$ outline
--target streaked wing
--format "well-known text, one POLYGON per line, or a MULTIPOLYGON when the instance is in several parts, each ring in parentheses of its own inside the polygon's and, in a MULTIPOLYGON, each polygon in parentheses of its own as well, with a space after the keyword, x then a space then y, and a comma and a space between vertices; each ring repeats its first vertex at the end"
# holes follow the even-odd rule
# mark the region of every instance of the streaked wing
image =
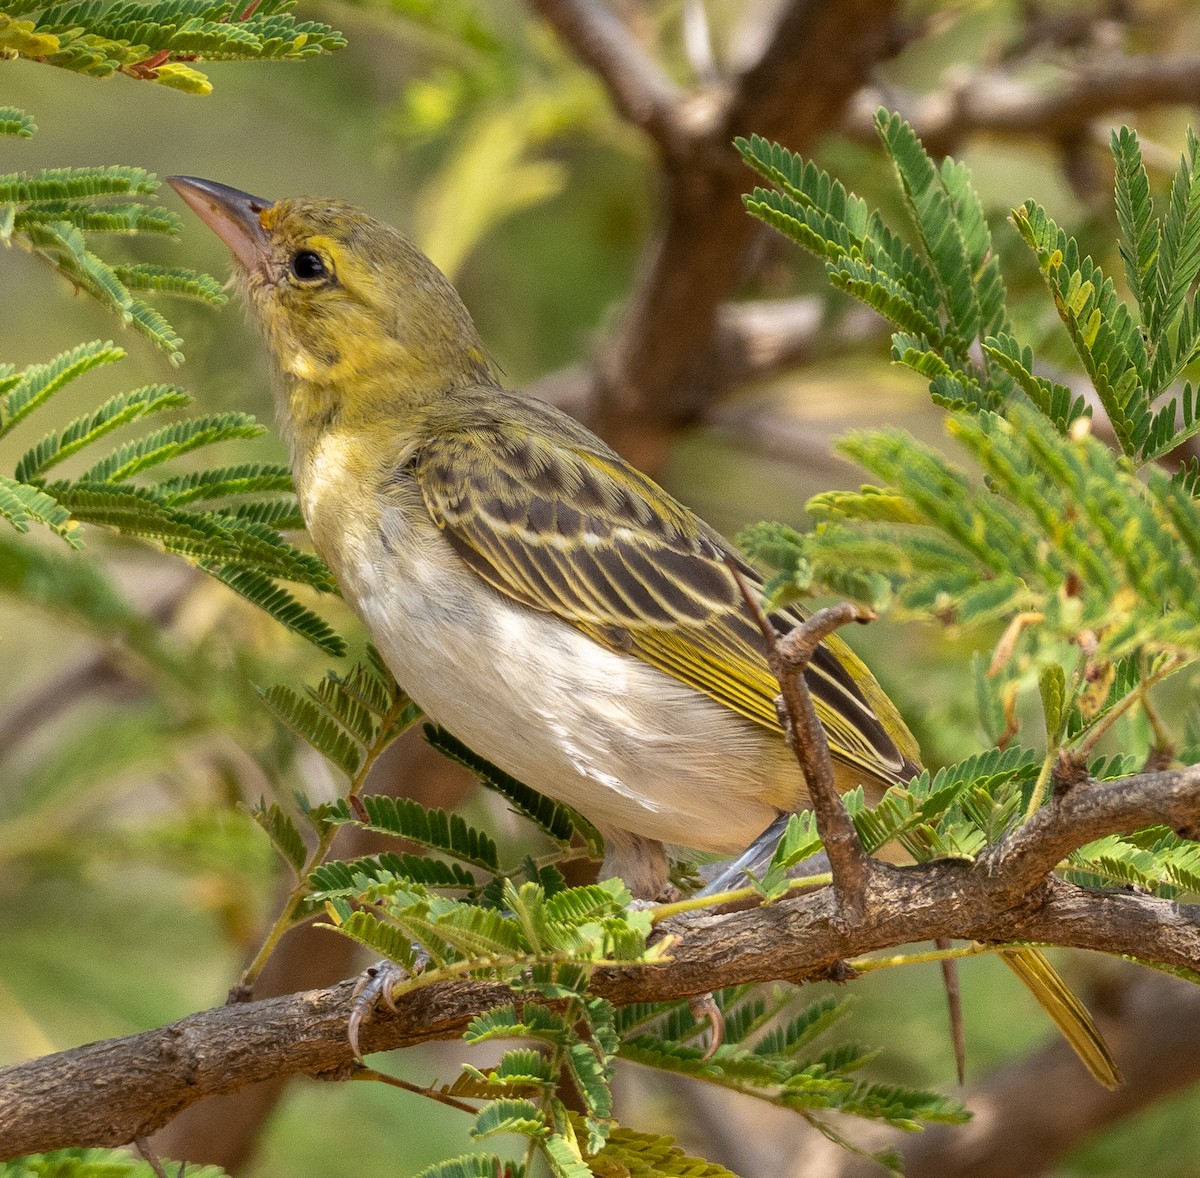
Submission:
MULTIPOLYGON (((751 582, 761 587, 760 577, 718 535, 652 481, 573 426, 558 425, 558 435, 510 437, 507 431, 455 430, 441 432, 418 449, 411 466, 432 517, 464 560, 496 589, 532 607, 561 617, 606 646, 636 655, 766 728, 779 730, 774 703, 779 687, 767 664, 760 635, 725 562, 731 555, 751 582)), ((836 638, 819 651, 806 676, 836 757, 885 782, 905 780, 917 770, 918 750, 897 712, 862 663, 836 638)), ((782 631, 795 625, 796 617, 782 611, 773 618, 782 631)))

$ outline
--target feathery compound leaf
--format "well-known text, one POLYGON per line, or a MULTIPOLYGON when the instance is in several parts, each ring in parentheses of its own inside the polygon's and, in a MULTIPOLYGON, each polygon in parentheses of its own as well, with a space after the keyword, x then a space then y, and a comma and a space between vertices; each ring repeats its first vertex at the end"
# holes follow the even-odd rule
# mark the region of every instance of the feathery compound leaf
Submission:
POLYGON ((527 1099, 502 1098, 491 1102, 478 1114, 470 1131, 475 1139, 480 1140, 499 1133, 511 1133, 528 1137, 539 1138, 549 1132, 544 1113, 538 1105, 527 1099))
MULTIPOLYGON (((439 809, 427 810, 411 799, 393 798, 380 795, 366 795, 360 799, 368 815, 367 828, 385 833, 394 834, 493 873, 499 872, 499 860, 496 844, 487 834, 469 825, 460 817, 439 809)), ((339 802, 331 811, 331 820, 339 823, 358 822, 344 802, 339 802)), ((310 702, 301 700, 302 705, 310 702)))
POLYGON ((122 359, 126 353, 110 342, 92 341, 61 354, 48 363, 33 365, 23 370, 15 379, 11 376, 5 379, 5 386, 0 388, 0 437, 6 433, 61 389, 91 369, 122 359))
POLYGON ((16 0, 10 12, 32 12, 42 8, 36 27, 29 21, 0 20, 0 48, 94 77, 108 77, 119 71, 127 76, 198 94, 211 93, 211 82, 189 63, 198 60, 299 60, 345 46, 344 38, 324 24, 310 21, 298 22, 290 14, 291 3, 265 2, 252 7, 199 0, 150 0, 146 2, 102 4, 92 0, 48 6, 24 0, 16 0))
POLYGON ((121 446, 88 469, 80 478, 81 482, 113 483, 122 481, 142 471, 195 449, 220 442, 261 436, 266 431, 252 416, 239 412, 226 412, 195 417, 165 427, 121 446))
POLYGON ((275 802, 267 805, 260 801, 259 805, 249 811, 252 818, 267 834, 272 844, 298 875, 302 871, 307 860, 307 850, 302 835, 290 817, 275 802))
POLYGON ((149 195, 157 191, 160 182, 145 169, 119 165, 97 167, 46 169, 34 175, 15 173, 0 175, 0 203, 21 205, 47 201, 82 200, 132 194, 149 195))
POLYGON ((32 221, 24 225, 21 235, 35 254, 45 260, 78 287, 119 316, 124 323, 143 335, 167 354, 173 364, 182 363, 181 340, 167 321, 149 305, 134 297, 121 281, 111 266, 89 250, 81 230, 67 221, 32 221))
POLYGON ((778 192, 759 188, 743 199, 748 211, 826 261, 827 271, 833 284, 875 309, 905 332, 940 340, 942 336, 934 278, 928 267, 909 247, 890 232, 877 215, 868 214, 865 204, 811 163, 757 137, 736 141, 745 161, 783 190, 778 192))
POLYGON ((1124 126, 1111 134, 1111 148, 1115 164, 1115 199, 1117 219, 1122 235, 1119 246, 1129 286, 1138 303, 1143 323, 1151 329, 1158 321, 1159 297, 1158 261, 1160 238, 1159 225, 1153 214, 1153 202, 1137 136, 1130 128, 1124 126))
POLYGON ((701 1158, 687 1155, 675 1145, 673 1138, 643 1133, 624 1127, 612 1129, 603 1150, 588 1159, 593 1174, 600 1178, 739 1178, 735 1174, 721 1166, 701 1158))
MULTIPOLYGON (((343 934, 365 946, 378 955, 398 964, 411 973, 417 968, 417 953, 409 932, 365 910, 356 910, 344 921, 334 926, 343 934)), ((437 962, 436 955, 430 954, 437 962)))
POLYGON ((279 720, 350 778, 355 776, 365 754, 363 746, 318 704, 281 685, 276 685, 259 694, 263 701, 279 720))
POLYGON ((169 294, 198 301, 213 307, 220 307, 229 300, 219 282, 211 276, 184 268, 168 267, 146 264, 114 265, 113 270, 128 290, 149 291, 169 294))
POLYGON ((1075 394, 1067 387, 1033 374, 1033 357, 1031 348, 1022 348, 1013 336, 1006 334, 989 337, 982 345, 985 354, 1013 379, 1039 411, 1051 420, 1061 432, 1066 433, 1075 421, 1091 414, 1083 394, 1075 394))
POLYGON ((1038 259, 1039 268, 1077 353, 1109 417, 1124 453, 1138 456, 1150 425, 1149 397, 1150 369, 1143 339, 1125 304, 1118 300, 1111 280, 1105 277, 1089 256, 1081 259, 1076 241, 1066 235, 1036 203, 1028 202, 1013 212, 1013 222, 1038 259))
POLYGON ((467 768, 477 775, 482 784, 500 794, 522 814, 536 824, 550 837, 565 845, 578 833, 592 852, 598 856, 603 854, 603 839, 591 824, 574 810, 533 790, 480 757, 445 730, 435 725, 425 725, 425 739, 439 752, 467 768))
MULTIPOLYGON (((115 166, 94 168, 47 169, 33 175, 12 173, 0 176, 0 205, 8 209, 0 224, 0 240, 20 244, 45 261, 169 355, 173 363, 181 362, 180 338, 164 317, 134 292, 167 292, 219 305, 225 297, 214 279, 185 269, 147 265, 110 265, 90 250, 86 234, 178 234, 181 222, 175 212, 136 199, 156 192, 159 181, 143 169, 115 166)), ((84 20, 97 18, 104 6, 90 3, 78 15, 84 20)))
MULTIPOLYGON (((969 174, 963 166, 948 160, 939 173, 910 126, 903 119, 880 108, 875 117, 876 128, 897 171, 905 199, 941 293, 949 333, 965 343, 980 335, 982 319, 975 283, 977 267, 992 285, 1000 280, 993 261, 983 262, 990 254, 990 240, 982 210, 970 186, 969 174), (971 233, 971 249, 967 245, 966 234, 971 233)), ((1003 326, 1002 321, 987 324, 988 334, 1003 326)), ((994 303, 994 294, 989 289, 989 306, 994 303)), ((1004 294, 1000 288, 1000 308, 1004 294)))
POLYGON ((290 469, 282 465, 260 464, 243 464, 237 466, 218 468, 192 473, 167 480, 157 484, 157 489, 166 501, 175 506, 199 500, 213 500, 235 495, 276 492, 289 492, 293 489, 290 469))
MULTIPOLYGON (((181 228, 181 219, 172 211, 138 202, 116 203, 97 205, 61 201, 57 202, 39 202, 27 205, 14 214, 13 222, 14 230, 21 230, 46 222, 68 224, 85 233, 98 234, 120 234, 155 233, 176 236, 181 228)), ((113 268, 113 273, 120 277, 118 266, 113 268)))
POLYGON ((1158 262, 1158 288, 1157 315, 1148 322, 1147 327, 1152 339, 1165 335, 1173 324, 1200 269, 1200 163, 1197 140, 1189 127, 1187 134, 1187 148, 1173 181, 1169 206, 1163 221, 1158 262))
POLYGON ((57 501, 38 488, 0 475, 0 515, 9 521, 18 532, 27 532, 31 521, 43 524, 76 548, 83 546, 78 527, 72 521, 69 511, 57 501))
POLYGON ((316 900, 337 896, 356 896, 371 886, 396 882, 413 883, 430 888, 449 888, 475 891, 479 887, 475 877, 458 864, 411 854, 387 852, 351 861, 328 861, 315 868, 308 878, 316 900))
POLYGON ((115 395, 90 414, 73 420, 62 431, 48 434, 21 457, 16 468, 16 476, 26 482, 38 478, 51 467, 91 445, 107 434, 131 422, 150 415, 187 405, 191 400, 183 391, 173 386, 152 385, 115 395))
POLYGON ((432 1165, 421 1171, 417 1178, 524 1178, 525 1172, 523 1165, 502 1161, 498 1156, 492 1155, 473 1154, 462 1156, 432 1165))

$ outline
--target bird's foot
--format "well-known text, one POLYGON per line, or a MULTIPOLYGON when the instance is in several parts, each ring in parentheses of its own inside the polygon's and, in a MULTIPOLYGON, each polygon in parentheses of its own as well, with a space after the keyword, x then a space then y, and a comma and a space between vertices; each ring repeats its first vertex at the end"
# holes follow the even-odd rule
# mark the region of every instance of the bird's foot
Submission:
POLYGON ((348 1038, 355 1058, 360 1064, 364 1060, 359 1045, 359 1035, 362 1025, 366 1023, 381 1002, 393 1013, 397 1010, 393 994, 394 989, 422 972, 429 962, 429 956, 422 950, 418 950, 412 970, 397 963, 384 959, 368 967, 359 977, 354 988, 352 1005, 347 1027, 348 1038))
POLYGON ((688 1000, 689 1008, 698 1022, 707 1021, 712 1029, 702 1060, 706 1061, 711 1058, 722 1044, 725 1037, 725 1019, 711 991, 704 994, 691 996, 688 1000))

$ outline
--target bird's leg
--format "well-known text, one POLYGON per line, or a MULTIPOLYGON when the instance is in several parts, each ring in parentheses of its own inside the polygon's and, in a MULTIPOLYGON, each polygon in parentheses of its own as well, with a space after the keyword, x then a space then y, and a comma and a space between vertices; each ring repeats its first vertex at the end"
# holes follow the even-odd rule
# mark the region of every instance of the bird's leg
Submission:
POLYGON ((702 1058, 705 1062, 712 1057, 723 1043, 725 1036, 725 1020, 713 993, 709 991, 702 994, 691 996, 688 1001, 691 1012, 698 1022, 707 1021, 711 1028, 711 1034, 702 1058))
POLYGON ((368 1021, 381 1001, 393 1013, 397 1010, 393 995, 394 988, 424 971, 430 960, 428 953, 419 946, 414 946, 414 964, 411 970, 388 959, 381 960, 368 967, 359 977, 354 988, 352 1005, 347 1027, 348 1038, 355 1058, 360 1063, 364 1060, 359 1045, 359 1033, 363 1024, 368 1021))
POLYGON ((605 844, 605 856, 599 872, 599 879, 619 877, 626 885, 636 901, 655 903, 670 902, 679 898, 679 894, 670 882, 668 857, 663 842, 608 826, 599 828, 605 844))

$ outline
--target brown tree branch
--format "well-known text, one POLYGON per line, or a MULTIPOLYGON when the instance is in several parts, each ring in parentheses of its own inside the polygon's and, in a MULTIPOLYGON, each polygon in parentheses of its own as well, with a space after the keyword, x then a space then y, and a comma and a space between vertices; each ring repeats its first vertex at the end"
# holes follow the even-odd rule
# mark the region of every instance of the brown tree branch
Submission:
POLYGON ((643 46, 601 0, 529 0, 530 7, 540 15, 572 49, 581 62, 592 70, 606 87, 615 108, 624 118, 647 133, 666 154, 675 154, 683 144, 685 134, 678 117, 683 95, 643 46))
POLYGON ((874 142, 873 114, 878 105, 897 106, 914 127, 932 155, 951 154, 969 135, 980 134, 1065 141, 1085 130, 1092 121, 1103 115, 1163 105, 1195 105, 1200 103, 1200 54, 1140 55, 1106 54, 1083 57, 1053 85, 1034 85, 997 70, 973 71, 959 75, 948 88, 905 102, 904 97, 867 88, 856 97, 846 121, 846 130, 858 138, 874 142))
POLYGON ((600 349, 583 397, 584 415, 635 463, 653 472, 661 463, 667 438, 677 426, 694 420, 716 395, 713 343, 720 308, 741 280, 747 248, 758 229, 743 211, 740 198, 748 177, 731 144, 736 135, 758 132, 802 150, 840 119, 845 104, 865 81, 874 63, 892 48, 892 0, 792 0, 784 5, 759 56, 726 87, 712 87, 676 98, 671 115, 660 108, 669 93, 641 63, 642 53, 598 0, 531 0, 576 55, 602 75, 619 109, 656 135, 663 157, 663 206, 659 231, 644 251, 638 277, 615 336, 600 349), (634 65, 623 66, 625 49, 634 65))
MULTIPOLYGON (((976 861, 950 860, 901 869, 878 865, 867 882, 862 920, 846 928, 830 889, 795 896, 768 906, 735 913, 676 917, 669 927, 681 940, 669 965, 599 969, 593 991, 619 1004, 661 1001, 746 982, 813 977, 836 961, 908 942, 945 936, 997 943, 1024 940, 1101 950, 1184 968, 1200 965, 1200 909, 1132 893, 1100 893, 1037 874, 1048 859, 1103 834, 1133 830, 1150 820, 1189 830, 1200 820, 1200 766, 1081 787, 1048 804, 1048 817, 1013 835, 976 861), (1005 879, 996 875, 996 863, 1008 864, 1005 879), (1014 895, 1017 878, 1028 884, 1014 895)), ((182 1109, 202 1098, 288 1073, 343 1079, 353 1068, 346 1033, 352 984, 202 1012, 160 1030, 86 1046, 0 1070, 0 1158, 72 1145, 117 1145, 150 1134, 182 1109)), ((419 987, 403 997, 395 1014, 382 1012, 363 1029, 367 1052, 458 1036, 471 1017, 514 996, 500 983, 451 981, 419 987)))

